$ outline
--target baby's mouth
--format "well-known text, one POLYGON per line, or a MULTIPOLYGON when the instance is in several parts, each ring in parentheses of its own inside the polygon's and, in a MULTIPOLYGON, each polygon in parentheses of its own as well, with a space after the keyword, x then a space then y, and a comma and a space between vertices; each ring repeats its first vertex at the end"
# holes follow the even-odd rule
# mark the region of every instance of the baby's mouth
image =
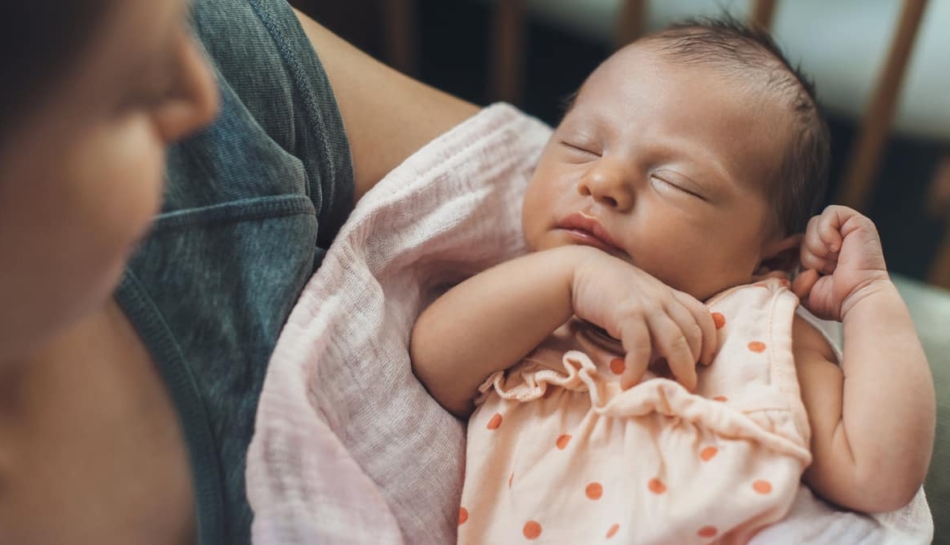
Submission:
POLYGON ((574 213, 567 217, 558 224, 558 228, 567 232, 572 239, 578 243, 595 247, 613 255, 620 255, 624 252, 613 240, 608 232, 597 219, 578 213, 574 213))

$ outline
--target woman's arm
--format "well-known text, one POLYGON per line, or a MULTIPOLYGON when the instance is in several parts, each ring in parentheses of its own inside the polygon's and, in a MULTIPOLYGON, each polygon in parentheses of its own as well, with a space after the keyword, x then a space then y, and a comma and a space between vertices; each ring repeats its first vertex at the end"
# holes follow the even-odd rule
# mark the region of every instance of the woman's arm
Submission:
POLYGON ((812 428, 813 465, 805 472, 805 480, 818 494, 837 504, 860 511, 879 512, 900 508, 911 500, 926 476, 934 441, 935 397, 929 366, 906 306, 886 273, 876 230, 870 220, 849 209, 832 206, 810 224, 803 247, 803 263, 812 269, 795 282, 796 293, 804 293, 803 304, 819 316, 842 320, 844 329, 844 357, 840 367, 833 363, 834 357, 823 338, 802 320, 797 320, 794 329, 795 357, 804 401, 812 428), (818 279, 814 270, 822 270, 826 275, 818 279))
POLYGON ((357 201, 387 173, 428 142, 477 112, 477 106, 418 82, 380 63, 298 11, 297 15, 327 74, 342 116, 354 164, 355 193, 357 201))

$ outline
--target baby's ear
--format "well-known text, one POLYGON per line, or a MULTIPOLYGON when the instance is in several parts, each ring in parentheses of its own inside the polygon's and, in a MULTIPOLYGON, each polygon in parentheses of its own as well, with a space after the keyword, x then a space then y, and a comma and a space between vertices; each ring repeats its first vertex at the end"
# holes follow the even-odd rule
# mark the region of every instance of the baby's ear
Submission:
POLYGON ((764 244, 762 252, 762 257, 756 272, 757 276, 777 271, 791 274, 799 264, 800 254, 800 246, 803 239, 803 234, 796 234, 781 238, 772 239, 764 244))

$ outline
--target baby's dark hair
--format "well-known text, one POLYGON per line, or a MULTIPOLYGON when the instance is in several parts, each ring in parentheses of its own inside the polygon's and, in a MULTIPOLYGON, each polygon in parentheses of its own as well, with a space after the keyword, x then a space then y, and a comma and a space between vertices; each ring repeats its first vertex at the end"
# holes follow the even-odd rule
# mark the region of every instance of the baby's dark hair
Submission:
POLYGON ((716 67, 763 84, 765 92, 773 93, 785 100, 794 121, 793 134, 773 178, 766 181, 766 194, 775 214, 774 228, 782 235, 804 232, 809 219, 824 199, 830 159, 830 137, 828 127, 819 107, 813 82, 796 66, 792 66, 768 32, 744 24, 729 16, 715 18, 701 18, 682 21, 643 38, 644 42, 653 42, 659 51, 678 61, 716 67))

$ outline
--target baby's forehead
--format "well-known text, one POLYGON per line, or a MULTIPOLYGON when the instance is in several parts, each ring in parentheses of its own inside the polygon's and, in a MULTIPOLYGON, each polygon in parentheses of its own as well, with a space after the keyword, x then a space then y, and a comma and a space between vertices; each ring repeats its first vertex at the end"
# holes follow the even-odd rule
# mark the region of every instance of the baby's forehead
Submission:
POLYGON ((661 154, 693 157, 699 163, 703 157, 713 157, 714 162, 723 163, 731 178, 746 187, 762 191, 765 179, 771 179, 792 136, 793 118, 781 97, 754 87, 722 69, 672 58, 653 44, 633 44, 616 53, 591 74, 572 101, 560 126, 561 130, 599 138, 609 135, 628 135, 612 141, 612 145, 653 148, 661 154))
MULTIPOLYGON (((651 39, 630 44, 609 57, 588 76, 577 91, 565 100, 565 114, 570 113, 574 108, 624 96, 640 100, 628 100, 624 105, 631 108, 643 107, 642 100, 668 94, 680 96, 683 89, 693 89, 697 91, 689 96, 692 101, 703 101, 712 95, 725 96, 732 102, 739 103, 751 113, 767 113, 768 122, 778 126, 791 117, 783 114, 790 113, 794 97, 794 76, 790 74, 783 75, 780 63, 765 62, 751 65, 711 61, 703 63, 691 57, 682 57, 664 48, 662 39, 651 39)), ((719 116, 715 109, 692 113, 705 116, 719 116)))
POLYGON ((597 76, 598 72, 614 70, 629 70, 645 63, 681 73, 701 74, 713 80, 738 84, 749 90, 754 90, 775 100, 786 98, 797 88, 797 78, 779 59, 766 50, 754 45, 741 45, 735 50, 719 45, 695 46, 687 50, 677 47, 674 39, 665 37, 661 34, 642 39, 627 45, 611 55, 596 69, 590 74, 582 87, 597 76))

